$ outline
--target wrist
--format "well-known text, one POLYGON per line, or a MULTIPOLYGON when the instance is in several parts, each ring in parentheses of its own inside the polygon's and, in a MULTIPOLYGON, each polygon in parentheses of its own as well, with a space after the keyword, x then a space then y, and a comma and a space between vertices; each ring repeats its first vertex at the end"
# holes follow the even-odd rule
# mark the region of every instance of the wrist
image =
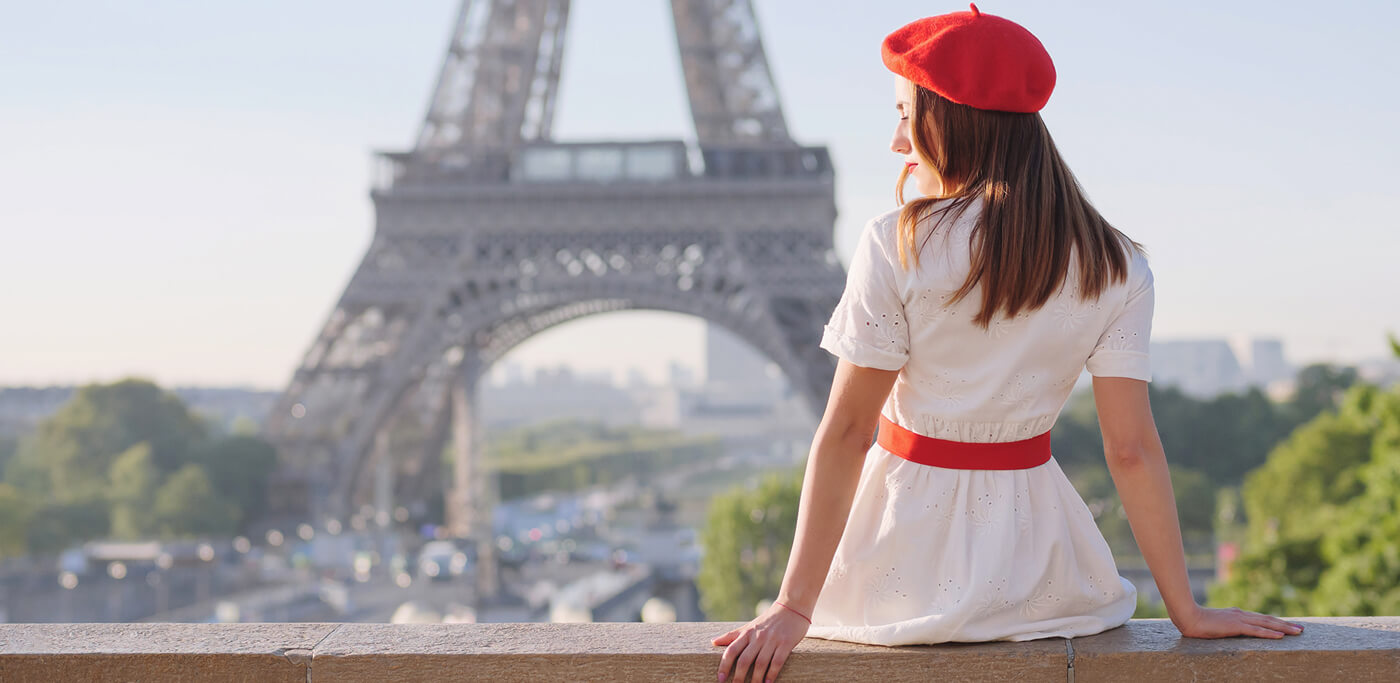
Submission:
POLYGON ((780 604, 806 615, 810 616, 814 607, 815 598, 810 599, 805 599, 801 596, 780 591, 773 604, 780 604))
POLYGON ((1167 604, 1166 607, 1170 620, 1175 624, 1188 623, 1193 621, 1198 617, 1202 610, 1201 606, 1193 600, 1186 603, 1172 604, 1167 604))
POLYGON ((774 602, 775 605, 791 613, 796 615, 806 621, 809 625, 812 623, 809 612, 803 612, 780 600, 774 602))

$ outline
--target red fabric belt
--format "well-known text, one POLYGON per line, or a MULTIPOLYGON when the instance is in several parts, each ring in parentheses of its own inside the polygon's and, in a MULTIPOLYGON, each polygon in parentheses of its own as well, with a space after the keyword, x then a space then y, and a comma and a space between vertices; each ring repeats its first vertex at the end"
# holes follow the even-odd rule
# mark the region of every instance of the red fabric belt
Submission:
POLYGON ((996 470, 1026 469, 1043 464, 1051 458, 1050 431, 1021 441, 994 443, 972 443, 939 439, 915 433, 900 426, 881 414, 877 442, 884 449, 909 461, 924 465, 953 469, 996 470))

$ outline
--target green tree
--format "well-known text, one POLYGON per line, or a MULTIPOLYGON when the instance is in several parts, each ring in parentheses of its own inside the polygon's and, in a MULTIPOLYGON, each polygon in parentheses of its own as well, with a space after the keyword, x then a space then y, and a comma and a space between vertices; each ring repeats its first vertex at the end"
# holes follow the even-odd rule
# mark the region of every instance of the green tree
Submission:
MULTIPOLYGON (((27 528, 27 543, 32 553, 57 552, 77 542, 105 536, 110 528, 109 505, 104 498, 95 497, 81 500, 66 502, 47 500, 36 505, 27 528)), ((31 495, 31 500, 40 500, 31 495)))
POLYGON ((1339 412, 1324 413, 1298 429, 1272 452, 1266 464, 1248 475, 1242 490, 1249 524, 1249 540, 1264 542, 1275 536, 1299 537, 1316 534, 1332 522, 1337 507, 1363 492, 1358 466, 1368 461, 1375 428, 1368 410, 1378 390, 1370 386, 1362 386, 1348 394, 1346 403, 1339 412))
POLYGON ((1339 513, 1337 525, 1324 533, 1321 543, 1322 555, 1326 566, 1310 605, 1312 612, 1364 616, 1400 614, 1400 387, 1396 391, 1376 396, 1370 412, 1376 419, 1376 433, 1372 443, 1370 462, 1360 468, 1359 477, 1365 493, 1348 503, 1339 513))
POLYGON ((268 479, 277 462, 276 450, 269 443, 255 436, 237 435, 220 438, 199 451, 196 460, 206 471, 216 493, 223 499, 232 503, 236 509, 236 528, 241 531, 263 511, 266 505, 268 479))
POLYGON ((177 537, 230 534, 233 530, 237 520, 235 508, 216 494, 204 469, 196 464, 188 464, 169 476, 156 493, 154 501, 154 512, 156 523, 164 536, 177 537))
POLYGON ((32 502, 20 491, 9 485, 0 483, 0 558, 19 556, 24 554, 28 545, 27 532, 34 511, 32 502))
MULTIPOLYGON (((1097 525, 1117 557, 1136 555, 1139 551, 1120 498, 1106 465, 1080 465, 1066 473, 1094 516, 1097 525)), ((1169 471, 1184 543, 1188 553, 1207 552, 1211 547, 1216 507, 1217 489, 1203 473, 1183 466, 1172 464, 1169 471)))
POLYGON ((158 488, 159 481, 149 444, 144 441, 130 448, 115 459, 110 469, 110 487, 108 493, 110 502, 111 534, 119 539, 137 539, 150 536, 155 530, 155 518, 151 502, 158 488))
POLYGON ((776 598, 791 549, 796 526, 796 518, 802 483, 801 473, 795 474, 771 474, 754 489, 740 488, 718 496, 712 500, 701 541, 705 552, 697 578, 702 608, 708 618, 714 620, 747 620, 752 618, 759 600, 776 598))
MULTIPOLYGON (((1149 385, 1149 397, 1155 422, 1167 455, 1172 464, 1201 472, 1213 486, 1238 484, 1246 472, 1263 463, 1270 449, 1290 432, 1297 423, 1288 412, 1255 388, 1240 394, 1226 394, 1206 400, 1195 399, 1174 387, 1159 388, 1149 385)), ((1084 391, 1073 394, 1052 432, 1052 449, 1058 462, 1067 469, 1102 465, 1104 457, 1092 392, 1084 391)))
POLYGON ((1298 429, 1269 456, 1267 463, 1247 477, 1241 494, 1249 522, 1244 550, 1232 567, 1230 579, 1211 588, 1211 603, 1288 615, 1336 616, 1393 613, 1400 605, 1400 513, 1400 385, 1386 392, 1372 385, 1358 384, 1346 392, 1336 412, 1325 412, 1298 429))
POLYGON ((1350 367, 1341 367, 1328 364, 1314 364, 1302 368, 1295 377, 1296 390, 1287 407, 1296 423, 1301 424, 1326 411, 1334 410, 1345 391, 1358 381, 1357 369, 1350 367))
POLYGON ((8 435, 0 435, 0 473, 3 473, 6 469, 10 460, 14 457, 18 448, 18 438, 8 435))
POLYGON ((146 381, 131 379, 107 385, 91 385, 84 387, 54 415, 40 423, 32 439, 26 439, 15 458, 23 462, 19 468, 20 474, 42 472, 47 476, 27 479, 21 485, 41 487, 36 493, 49 495, 64 503, 103 498, 111 463, 117 456, 138 443, 150 443, 153 464, 162 475, 172 472, 188 461, 190 454, 205 438, 203 428, 177 397, 146 381))

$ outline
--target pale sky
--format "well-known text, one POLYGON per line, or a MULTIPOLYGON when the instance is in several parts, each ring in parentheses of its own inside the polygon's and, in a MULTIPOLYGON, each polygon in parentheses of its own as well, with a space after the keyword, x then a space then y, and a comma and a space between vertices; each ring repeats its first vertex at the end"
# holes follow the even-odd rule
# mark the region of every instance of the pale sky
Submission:
MULTIPOLYGON (((76 0, 63 3, 7 3, 0 14, 0 385, 88 382, 139 374, 166 384, 282 387, 370 244, 374 221, 368 195, 371 150, 407 149, 415 136, 448 39, 458 0, 199 3, 76 0)), ((982 11, 1014 19, 1038 35, 1055 60, 1059 83, 1043 114, 1060 149, 1098 207, 1115 225, 1149 247, 1156 281, 1155 340, 1252 335, 1283 338, 1290 361, 1351 360, 1385 355, 1384 331, 1400 331, 1400 222, 1393 209, 1400 154, 1400 61, 1394 45, 1400 2, 1042 2, 1008 0, 978 4, 982 11)), ((829 145, 837 168, 837 251, 846 259, 865 220, 893 207, 893 79, 878 59, 883 35, 920 16, 965 9, 965 3, 755 0, 762 34, 790 129, 800 143, 829 145)), ((666 1, 574 0, 555 133, 562 140, 693 137, 666 1)), ((669 361, 702 364, 702 322, 673 314, 628 311, 556 327, 507 357, 531 366, 569 362, 585 370, 638 367, 658 378, 669 361)))

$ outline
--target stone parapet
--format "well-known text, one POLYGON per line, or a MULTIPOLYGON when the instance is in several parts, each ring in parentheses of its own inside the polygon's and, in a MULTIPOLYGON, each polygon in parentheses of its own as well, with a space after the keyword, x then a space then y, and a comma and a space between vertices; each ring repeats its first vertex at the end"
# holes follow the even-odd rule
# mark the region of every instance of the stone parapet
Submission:
MULTIPOLYGON (((725 623, 629 624, 526 624, 0 624, 0 681, 349 681, 612 681, 619 680, 714 681, 722 648, 709 645, 709 639, 738 625, 725 623)), ((1183 639, 1167 619, 1136 620, 1096 636, 1019 642, 959 643, 891 648, 809 639, 800 644, 784 668, 783 679, 793 681, 845 681, 875 678, 884 681, 1065 681, 1069 683, 1225 680, 1272 681, 1400 681, 1400 617, 1297 619, 1307 625, 1303 634, 1278 640, 1247 638, 1183 639)))

